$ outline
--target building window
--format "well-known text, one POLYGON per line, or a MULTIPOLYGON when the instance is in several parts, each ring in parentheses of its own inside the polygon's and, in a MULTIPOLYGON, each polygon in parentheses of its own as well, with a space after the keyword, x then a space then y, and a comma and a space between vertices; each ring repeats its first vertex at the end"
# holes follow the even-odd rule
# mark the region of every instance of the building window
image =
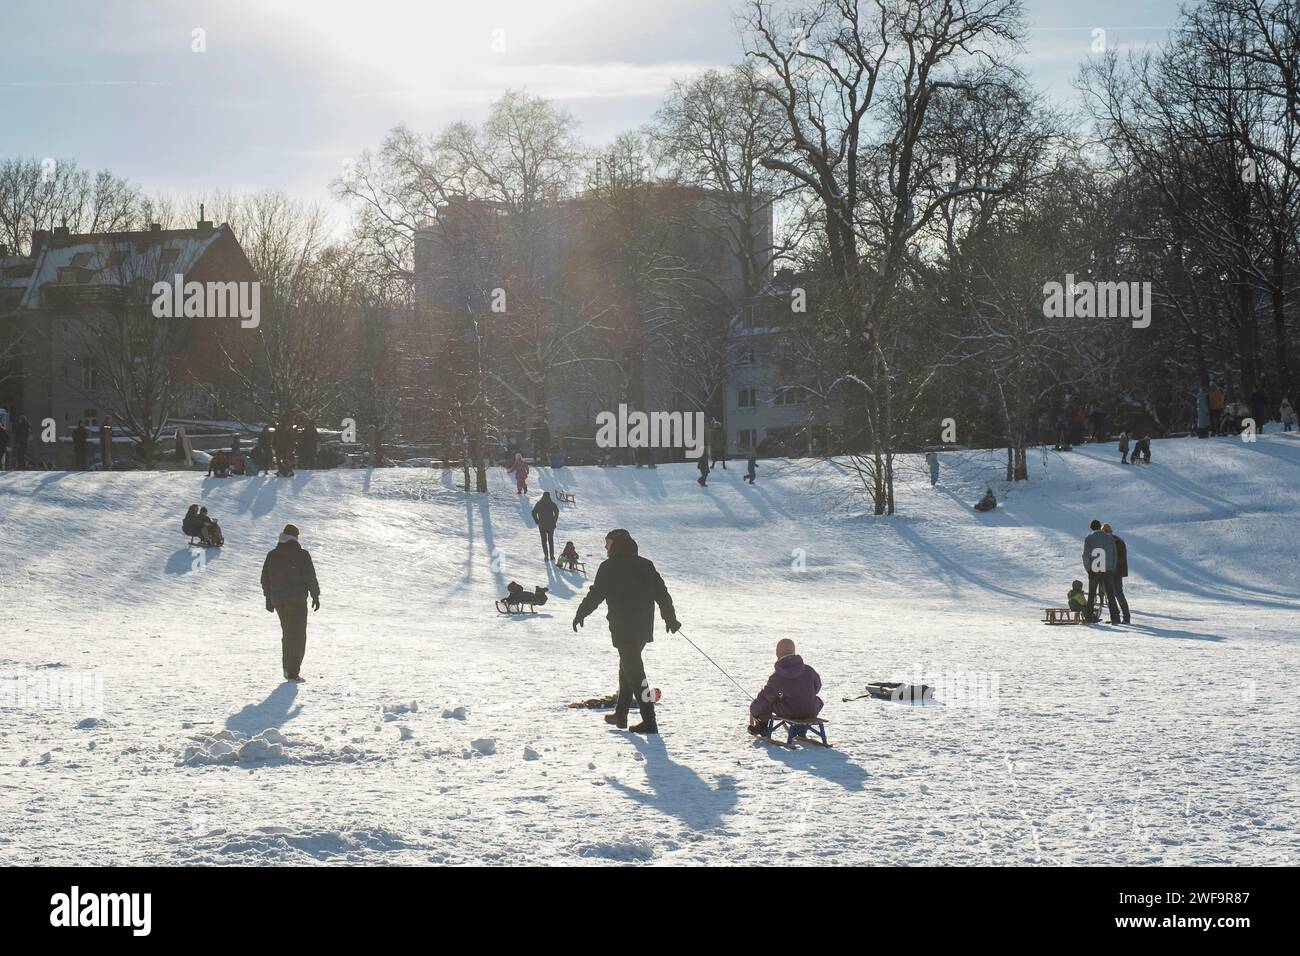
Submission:
POLYGON ((756 407, 756 396, 755 389, 751 387, 737 389, 737 407, 745 409, 756 407))
POLYGON ((93 408, 88 408, 82 410, 82 418, 87 423, 87 427, 97 426, 97 419, 98 417, 97 410, 93 408))
POLYGON ((96 364, 94 358, 85 358, 81 364, 81 385, 84 390, 91 391, 97 390, 99 386, 98 373, 96 364))
POLYGON ((754 364, 755 358, 754 348, 750 347, 738 349, 736 364, 740 366, 750 366, 754 364))
POLYGON ((738 446, 741 450, 751 450, 757 447, 757 430, 751 429, 739 430, 737 434, 738 446))
POLYGON ((801 393, 802 389, 796 386, 779 387, 775 392, 773 404, 779 406, 788 406, 801 404, 801 393))

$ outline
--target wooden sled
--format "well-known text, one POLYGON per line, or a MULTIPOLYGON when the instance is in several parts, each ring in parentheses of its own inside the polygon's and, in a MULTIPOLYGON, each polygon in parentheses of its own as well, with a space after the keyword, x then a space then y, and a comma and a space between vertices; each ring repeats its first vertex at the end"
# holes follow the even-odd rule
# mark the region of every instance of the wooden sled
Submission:
POLYGON ((755 736, 768 743, 791 749, 797 749, 796 742, 831 748, 825 732, 825 720, 819 717, 793 718, 785 718, 769 715, 766 719, 763 732, 755 736), (787 730, 787 739, 783 742, 773 737, 774 733, 781 729, 787 730), (810 729, 817 737, 807 736, 810 729))
POLYGON ((585 563, 581 561, 577 561, 570 565, 568 563, 561 565, 557 563, 557 567, 561 570, 575 571, 585 574, 585 563))
POLYGON ((1053 625, 1084 624, 1088 623, 1082 611, 1069 608, 1045 608, 1042 623, 1053 625))
POLYGON ((220 543, 208 544, 204 544, 199 535, 192 535, 189 539, 189 547, 214 548, 221 548, 224 544, 224 540, 220 543))
POLYGON ((557 496, 560 502, 576 506, 576 493, 564 490, 557 491, 557 496))
POLYGON ((511 615, 532 614, 536 613, 536 605, 534 601, 527 600, 508 604, 500 599, 495 599, 494 604, 498 612, 505 615, 511 615))

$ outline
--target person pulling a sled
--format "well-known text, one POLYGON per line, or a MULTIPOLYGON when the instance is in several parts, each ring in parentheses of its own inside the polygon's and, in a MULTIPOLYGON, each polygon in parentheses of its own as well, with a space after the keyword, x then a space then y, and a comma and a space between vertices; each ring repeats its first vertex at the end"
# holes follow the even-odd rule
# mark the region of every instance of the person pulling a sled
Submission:
POLYGON ((549 492, 544 491, 540 499, 534 506, 531 513, 540 533, 544 560, 551 562, 555 562, 554 541, 554 533, 559 515, 559 508, 551 498, 549 492))
POLYGON ((517 494, 526 494, 528 490, 527 485, 527 479, 529 472, 529 467, 523 458, 522 453, 516 452, 514 462, 507 469, 508 473, 514 474, 516 480, 517 494))
POLYGON ((300 546, 298 527, 288 523, 280 535, 276 548, 267 554, 261 577, 261 583, 267 610, 278 614, 282 630, 282 664, 285 681, 301 682, 300 669, 305 653, 307 614, 307 597, 311 597, 312 609, 318 611, 320 607, 320 590, 310 553, 300 546))
POLYGON ((987 487, 986 493, 974 507, 976 511, 983 512, 991 511, 997 507, 997 501, 991 487, 987 487))
POLYGON ((628 713, 635 697, 642 721, 629 729, 637 733, 657 733, 656 713, 642 659, 644 646, 653 641, 654 608, 657 603, 668 633, 676 633, 680 628, 671 598, 662 578, 652 562, 640 556, 637 544, 628 531, 616 528, 607 534, 604 544, 608 557, 599 567, 588 593, 579 606, 572 623, 575 634, 586 618, 602 603, 606 603, 611 640, 619 655, 619 687, 614 713, 606 716, 605 721, 622 729, 627 727, 628 713))
POLYGON ((748 732, 753 735, 763 735, 770 717, 786 718, 816 718, 825 704, 818 695, 822 685, 819 674, 799 656, 793 640, 786 638, 777 642, 775 670, 751 704, 748 732))

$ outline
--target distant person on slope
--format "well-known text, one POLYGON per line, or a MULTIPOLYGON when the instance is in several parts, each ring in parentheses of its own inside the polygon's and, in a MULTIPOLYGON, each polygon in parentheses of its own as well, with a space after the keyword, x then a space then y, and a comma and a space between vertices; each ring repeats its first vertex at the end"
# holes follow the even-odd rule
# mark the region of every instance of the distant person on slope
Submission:
POLYGON ((747 460, 747 472, 744 480, 753 485, 756 478, 756 470, 757 466, 756 459, 756 451, 750 450, 747 460))
POLYGON ((310 553, 300 546, 298 528, 288 523, 279 537, 276 548, 268 553, 262 570, 261 583, 267 610, 278 614, 282 630, 282 661, 284 677, 287 681, 301 682, 300 669, 305 654, 308 594, 312 600, 312 609, 318 611, 320 590, 310 553))
POLYGON ((1212 383, 1208 393, 1208 402, 1210 414, 1210 427, 1212 436, 1222 434, 1222 418, 1225 405, 1225 398, 1217 383, 1212 383))
POLYGON ((997 501, 991 487, 987 487, 986 493, 974 507, 976 511, 985 512, 995 509, 997 505, 997 501))
POLYGON ((1119 449, 1121 453, 1121 463, 1128 464, 1128 455, 1130 448, 1130 442, 1129 437, 1126 431, 1122 431, 1119 437, 1119 449))
POLYGON ((113 466, 112 433, 110 416, 105 416, 99 430, 99 435, 101 446, 101 460, 103 470, 111 471, 113 466))
POLYGON ((698 464, 699 476, 696 482, 702 487, 707 487, 707 481, 710 471, 710 466, 708 460, 708 455, 707 451, 701 455, 698 464))
POLYGON ((1150 439, 1149 436, 1144 434, 1134 445, 1131 464, 1136 464, 1140 459, 1144 459, 1146 464, 1150 465, 1151 461, 1150 439))
POLYGON ((712 462, 710 469, 720 461, 725 471, 727 459, 727 443, 726 432, 721 423, 713 419, 709 442, 712 455, 712 462))
POLYGON ((925 458, 929 471, 930 479, 930 483, 932 487, 936 486, 939 475, 939 461, 935 452, 931 451, 926 453, 925 458))
POLYGON ((76 469, 80 471, 88 470, 87 442, 89 433, 84 419, 79 419, 78 425, 73 432, 73 444, 76 469))
POLYGON ((1121 623, 1120 616, 1114 593, 1114 572, 1116 568, 1116 547, 1113 538, 1102 530, 1101 521, 1094 519, 1090 524, 1090 533, 1085 539, 1083 553, 1083 564, 1088 577, 1089 586, 1088 595, 1090 612, 1097 608, 1096 617, 1100 616, 1098 599, 1100 591, 1106 600, 1109 611, 1109 623, 1114 624, 1121 623))
POLYGON ((562 568, 566 568, 570 570, 576 570, 576 566, 580 558, 573 541, 567 541, 561 553, 555 563, 562 568))
POLYGON ((273 463, 273 447, 270 426, 264 426, 254 447, 253 457, 259 473, 269 473, 273 463))
POLYGON ((1130 624, 1130 611, 1123 588, 1123 579, 1128 576, 1127 547, 1125 541, 1113 532, 1112 526, 1108 523, 1103 523, 1102 530, 1113 538, 1116 554, 1116 566, 1112 576, 1112 592, 1122 614, 1121 624, 1130 624))
POLYGON ((8 451, 10 440, 10 436, 2 421, 0 423, 0 470, 4 470, 7 465, 8 451))
POLYGON ((558 519, 559 511, 558 507, 551 498, 549 492, 544 491, 541 497, 532 510, 532 516, 540 532, 544 560, 555 562, 554 539, 554 533, 558 519))
POLYGON ((1267 398, 1262 389, 1257 387, 1252 393, 1250 400, 1252 416, 1255 422, 1255 430, 1257 434, 1262 434, 1267 420, 1267 398))
POLYGON ((1280 419, 1283 425, 1283 432, 1289 432, 1296 426, 1297 420, 1296 410, 1288 399, 1283 398, 1280 407, 1280 419))
POLYGON ((776 660, 774 671, 763 688, 751 703, 748 733, 757 735, 764 732, 769 715, 784 718, 809 718, 818 716, 824 705, 818 694, 822 686, 819 674, 797 654, 795 642, 787 638, 779 640, 776 646, 776 660))
POLYGON ((628 713, 635 697, 639 707, 642 722, 630 728, 635 733, 657 733, 655 709, 642 658, 644 646, 653 641, 654 608, 657 603, 668 633, 676 633, 680 628, 671 598, 662 578, 651 561, 639 556, 637 543, 625 529, 615 529, 607 534, 604 544, 608 557, 599 567, 588 593, 579 606, 572 623, 575 634, 586 618, 603 602, 607 604, 607 616, 612 642, 619 654, 619 687, 614 713, 605 717, 606 722, 621 728, 627 728, 628 713))
POLYGON ((18 418, 15 429, 14 438, 16 457, 16 468, 21 469, 26 469, 28 460, 28 449, 30 433, 30 424, 26 416, 22 415, 18 418))
POLYGON ((508 473, 514 474, 516 480, 517 494, 526 494, 528 490, 527 485, 527 479, 529 472, 529 467, 523 458, 522 453, 516 452, 513 463, 506 469, 508 473))
POLYGON ((1210 435, 1211 423, 1211 417, 1207 392, 1203 388, 1198 391, 1196 398, 1196 429, 1198 438, 1206 438, 1210 435))

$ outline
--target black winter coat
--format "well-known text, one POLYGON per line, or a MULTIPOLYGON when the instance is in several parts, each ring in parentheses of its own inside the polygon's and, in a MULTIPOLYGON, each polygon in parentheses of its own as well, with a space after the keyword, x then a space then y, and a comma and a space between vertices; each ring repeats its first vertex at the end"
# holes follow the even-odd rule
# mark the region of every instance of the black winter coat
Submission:
POLYGON ((310 554, 295 541, 289 541, 280 544, 267 555, 261 575, 261 584, 264 595, 275 605, 304 602, 308 594, 315 599, 319 598, 320 591, 310 554))
POLYGON ((599 567, 591 587, 577 610, 576 619, 582 621, 605 601, 613 646, 620 647, 652 642, 654 629, 654 604, 658 604, 663 621, 671 622, 676 619, 672 601, 662 578, 651 561, 637 555, 617 555, 604 561, 599 567))
POLYGON ((1116 564, 1115 573, 1117 577, 1128 577, 1127 547, 1125 541, 1116 535, 1112 535, 1114 541, 1116 554, 1116 564))
POLYGON ((558 520, 559 510, 554 501, 548 498, 542 498, 532 508, 532 515, 537 526, 544 530, 554 530, 558 520))

